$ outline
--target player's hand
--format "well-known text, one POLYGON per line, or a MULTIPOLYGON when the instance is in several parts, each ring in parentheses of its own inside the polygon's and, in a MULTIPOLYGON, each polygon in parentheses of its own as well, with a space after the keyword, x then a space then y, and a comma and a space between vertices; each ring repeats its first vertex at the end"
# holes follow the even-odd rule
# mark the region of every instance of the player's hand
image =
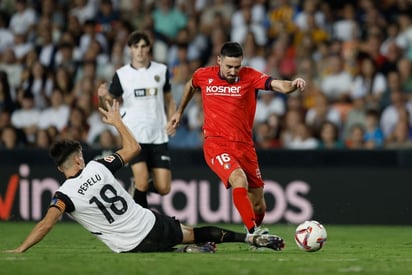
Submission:
POLYGON ((301 78, 297 78, 292 81, 292 86, 301 91, 304 91, 306 84, 305 80, 301 78))
POLYGON ((179 123, 181 118, 181 114, 178 112, 174 113, 168 122, 166 126, 166 130, 168 135, 172 136, 175 135, 176 131, 176 130, 179 126, 179 123))
POLYGON ((116 100, 114 98, 111 105, 109 101, 104 102, 106 103, 106 108, 100 107, 99 106, 99 111, 102 115, 102 119, 104 123, 112 125, 114 125, 117 123, 121 122, 121 117, 119 111, 119 102, 116 100))

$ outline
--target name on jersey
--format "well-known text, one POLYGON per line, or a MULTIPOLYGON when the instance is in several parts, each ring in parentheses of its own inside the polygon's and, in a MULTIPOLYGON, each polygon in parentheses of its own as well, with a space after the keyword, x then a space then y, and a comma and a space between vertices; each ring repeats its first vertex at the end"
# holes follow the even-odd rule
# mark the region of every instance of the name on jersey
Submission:
POLYGON ((134 96, 137 97, 155 96, 157 95, 158 91, 158 89, 156 88, 143 88, 141 89, 134 89, 134 96))
POLYGON ((227 96, 240 96, 240 92, 241 86, 206 86, 206 94, 220 95, 227 96))
POLYGON ((80 186, 78 190, 78 193, 82 195, 85 195, 85 192, 92 186, 98 182, 101 181, 102 178, 101 177, 99 174, 97 174, 92 177, 88 179, 83 183, 80 186))

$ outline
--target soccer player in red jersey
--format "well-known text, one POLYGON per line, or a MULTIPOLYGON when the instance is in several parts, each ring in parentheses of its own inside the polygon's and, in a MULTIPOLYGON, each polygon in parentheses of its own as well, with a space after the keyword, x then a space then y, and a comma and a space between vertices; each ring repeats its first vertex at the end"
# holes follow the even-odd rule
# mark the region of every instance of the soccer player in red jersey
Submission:
POLYGON ((258 234, 267 233, 267 229, 263 229, 259 227, 263 220, 266 209, 263 191, 264 184, 261 175, 252 136, 252 130, 256 107, 257 93, 258 89, 271 90, 286 94, 298 90, 303 91, 305 87, 305 79, 297 78, 292 81, 274 79, 270 76, 249 67, 242 67, 243 51, 239 43, 233 42, 226 42, 222 47, 220 53, 217 57, 217 65, 197 69, 190 80, 186 83, 181 101, 177 110, 166 125, 170 134, 178 127, 185 108, 195 92, 200 91, 202 95, 202 101, 204 112, 204 123, 203 127, 204 141, 204 156, 208 165, 222 181, 228 189, 232 187, 233 202, 239 213, 245 226, 250 234, 258 234))

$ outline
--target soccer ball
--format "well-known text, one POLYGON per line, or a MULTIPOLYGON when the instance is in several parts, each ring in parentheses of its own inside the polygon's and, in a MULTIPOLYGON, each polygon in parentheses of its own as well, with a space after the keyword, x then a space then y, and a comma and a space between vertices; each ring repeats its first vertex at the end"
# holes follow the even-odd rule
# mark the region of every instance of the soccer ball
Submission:
POLYGON ((298 247, 304 251, 311 252, 320 250, 323 246, 327 239, 327 234, 326 230, 324 226, 318 222, 313 220, 309 220, 311 221, 306 221, 297 226, 295 233, 295 241, 298 247))

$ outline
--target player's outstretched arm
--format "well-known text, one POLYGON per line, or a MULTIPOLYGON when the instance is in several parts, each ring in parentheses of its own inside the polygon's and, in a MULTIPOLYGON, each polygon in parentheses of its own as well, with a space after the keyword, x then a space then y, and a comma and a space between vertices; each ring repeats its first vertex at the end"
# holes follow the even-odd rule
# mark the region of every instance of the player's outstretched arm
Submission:
POLYGON ((120 155, 125 163, 127 163, 141 151, 141 147, 129 129, 123 122, 120 115, 119 110, 119 103, 115 98, 111 104, 106 100, 106 110, 99 106, 99 110, 102 115, 102 120, 107 124, 112 125, 116 128, 120 135, 122 142, 122 148, 115 152, 120 155))
POLYGON ((300 78, 297 78, 292 81, 282 80, 272 80, 271 84, 272 90, 280 92, 286 94, 293 92, 297 90, 303 91, 305 89, 306 83, 304 79, 300 78))
POLYGON ((50 207, 47 212, 44 218, 35 226, 27 237, 21 245, 15 249, 11 250, 6 250, 3 252, 10 253, 22 253, 26 251, 33 246, 42 240, 50 231, 60 218, 62 216, 62 212, 58 208, 54 207, 50 207))
POLYGON ((184 92, 181 100, 179 106, 174 114, 170 117, 166 127, 168 134, 172 134, 176 130, 179 125, 179 123, 186 107, 189 102, 193 96, 196 90, 196 89, 192 87, 192 79, 191 79, 185 84, 184 91, 184 92))

